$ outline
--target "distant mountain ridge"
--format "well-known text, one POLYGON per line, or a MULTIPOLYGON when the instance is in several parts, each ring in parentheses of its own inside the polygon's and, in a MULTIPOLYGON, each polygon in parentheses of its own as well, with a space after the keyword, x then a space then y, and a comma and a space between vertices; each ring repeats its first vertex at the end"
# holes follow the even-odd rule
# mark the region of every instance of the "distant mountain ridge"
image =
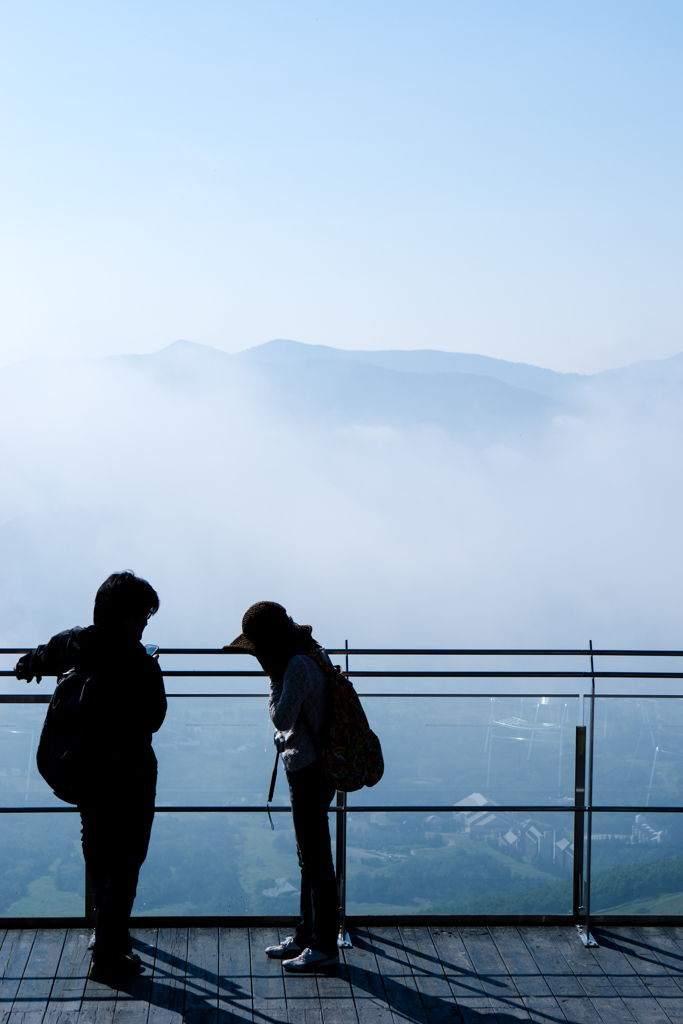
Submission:
POLYGON ((424 374, 456 373, 492 377, 512 386, 534 391, 555 398, 565 397, 572 388, 589 378, 578 374, 565 374, 524 363, 510 362, 476 354, 456 353, 430 349, 410 350, 381 350, 371 351, 338 349, 321 345, 309 345, 286 339, 276 339, 259 346, 237 353, 236 358, 252 363, 267 364, 301 362, 330 359, 350 361, 374 365, 397 371, 424 374))
POLYGON ((551 425, 557 414, 578 414, 606 395, 623 394, 630 401, 649 395, 656 401, 665 388, 677 399, 683 379, 683 354, 665 360, 640 362, 624 368, 594 375, 569 374, 480 355, 429 350, 345 350, 282 339, 277 339, 234 354, 181 339, 149 355, 119 355, 96 359, 31 359, 0 371, 5 391, 28 394, 41 382, 46 388, 66 387, 80 375, 81 387, 107 389, 116 374, 116 387, 123 392, 153 386, 177 400, 181 395, 199 399, 209 407, 248 401, 262 422, 332 428, 433 426, 458 436, 482 442, 535 436, 551 425))

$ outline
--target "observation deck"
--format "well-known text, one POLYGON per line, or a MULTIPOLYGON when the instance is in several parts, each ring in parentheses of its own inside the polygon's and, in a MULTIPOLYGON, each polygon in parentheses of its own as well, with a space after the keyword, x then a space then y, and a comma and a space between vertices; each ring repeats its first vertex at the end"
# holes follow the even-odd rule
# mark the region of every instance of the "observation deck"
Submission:
POLYGON ((347 647, 327 650, 349 672, 384 749, 386 775, 374 789, 338 795, 329 812, 341 910, 353 946, 343 950, 344 965, 333 979, 291 979, 262 957, 262 947, 292 929, 298 906, 298 874, 284 772, 267 816, 266 797, 274 753, 267 711, 267 684, 251 658, 211 649, 161 648, 160 660, 169 696, 169 716, 154 741, 159 764, 157 815, 134 909, 136 940, 149 969, 125 993, 111 994, 84 981, 88 927, 92 922, 92 899, 81 856, 78 813, 57 800, 35 770, 35 751, 53 681, 27 685, 14 680, 11 665, 26 648, 0 650, 0 818, 0 960, 5 966, 0 1021, 158 1020, 331 1020, 336 1018, 427 1021, 479 1014, 554 1020, 683 1021, 680 981, 683 967, 683 715, 681 651, 592 650, 360 649, 347 647))
POLYGON ((166 927, 134 929, 134 944, 145 965, 145 973, 118 990, 86 980, 89 959, 86 929, 0 930, 0 1019, 5 1024, 218 1024, 281 1022, 296 1024, 389 1024, 408 1021, 417 1024, 509 1024, 527 1020, 543 1024, 654 1024, 681 1024, 683 1005, 683 928, 645 927, 597 928, 598 948, 585 948, 573 927, 517 927, 417 926, 407 925, 351 929, 352 948, 341 950, 341 967, 327 975, 293 977, 263 955, 263 948, 285 936, 275 927, 223 928, 166 927))

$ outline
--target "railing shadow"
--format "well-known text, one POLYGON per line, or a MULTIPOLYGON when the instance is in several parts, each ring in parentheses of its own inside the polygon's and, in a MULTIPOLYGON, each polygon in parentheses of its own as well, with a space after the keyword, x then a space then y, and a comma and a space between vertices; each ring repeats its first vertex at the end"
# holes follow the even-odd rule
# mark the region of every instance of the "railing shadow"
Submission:
MULTIPOLYGON (((465 1024, 489 1024, 493 1015, 499 1024, 516 1024, 526 1012, 520 997, 508 998, 502 993, 495 997, 496 1006, 479 1009, 458 1004, 455 997, 446 998, 418 991, 414 984, 406 983, 366 966, 348 963, 331 972, 333 996, 326 1000, 326 983, 302 987, 293 1018, 287 1004, 286 990, 282 990, 282 1008, 269 1012, 252 999, 252 975, 232 978, 207 969, 157 947, 155 953, 154 972, 131 979, 121 988, 122 1005, 117 1006, 117 1017, 129 1000, 171 1013, 178 1024, 227 1024, 234 1021, 252 1021, 256 1024, 279 1024, 290 1019, 325 1019, 334 1002, 333 1019, 365 1020, 369 1014, 379 1021, 387 1009, 397 1018, 413 1024, 461 1021, 465 1024)), ((422 979, 432 976, 444 982, 444 969, 458 974, 458 987, 474 997, 485 998, 481 986, 502 986, 493 975, 482 975, 420 952, 407 950, 428 963, 417 972, 422 979)), ((551 1024, 567 1024, 564 1015, 536 1010, 534 1019, 551 1024)), ((354 946, 394 962, 393 958, 358 936, 354 936, 354 946)), ((143 956, 150 953, 150 947, 135 939, 134 946, 143 956)), ((81 1018, 88 1019, 85 1003, 81 1018)), ((397 945, 384 938, 383 945, 397 945)), ((395 963, 406 965, 396 957, 395 963)))
POLYGON ((645 941, 634 936, 611 932, 603 927, 594 929, 594 933, 601 947, 616 951, 647 963, 653 964, 664 969, 657 955, 661 955, 670 960, 679 961, 679 963, 667 963, 667 970, 679 972, 683 975, 683 954, 645 941))

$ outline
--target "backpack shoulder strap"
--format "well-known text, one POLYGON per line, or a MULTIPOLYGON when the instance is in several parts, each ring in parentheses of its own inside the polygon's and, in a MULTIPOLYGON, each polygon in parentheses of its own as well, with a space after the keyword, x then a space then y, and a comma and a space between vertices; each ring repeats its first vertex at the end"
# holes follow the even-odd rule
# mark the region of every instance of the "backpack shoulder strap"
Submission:
MULTIPOLYGON (((322 730, 324 734, 328 732, 330 707, 330 696, 328 684, 330 674, 334 672, 334 668, 324 648, 313 647, 299 653, 311 660, 316 666, 322 670, 325 676, 326 690, 326 699, 322 730)), ((314 733, 309 723, 302 704, 299 715, 317 756, 320 756, 323 747, 316 741, 314 733)))

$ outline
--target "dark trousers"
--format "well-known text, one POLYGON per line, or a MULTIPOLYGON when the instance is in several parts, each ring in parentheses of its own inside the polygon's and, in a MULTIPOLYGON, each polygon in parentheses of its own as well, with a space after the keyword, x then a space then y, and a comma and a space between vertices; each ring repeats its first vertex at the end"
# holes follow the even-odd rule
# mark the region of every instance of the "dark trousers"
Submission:
POLYGON ((82 825, 82 846, 86 866, 96 890, 96 938, 92 959, 99 964, 118 959, 131 951, 131 938, 128 930, 131 911, 136 894, 139 870, 146 857, 154 815, 155 780, 146 779, 131 787, 105 787, 96 797, 89 795, 78 803, 82 825))
POLYGON ((287 773, 299 864, 301 871, 300 921, 293 937, 298 946, 311 948, 329 955, 337 954, 337 940, 339 925, 339 903, 332 855, 327 811, 335 791, 319 761, 302 769, 287 773))

